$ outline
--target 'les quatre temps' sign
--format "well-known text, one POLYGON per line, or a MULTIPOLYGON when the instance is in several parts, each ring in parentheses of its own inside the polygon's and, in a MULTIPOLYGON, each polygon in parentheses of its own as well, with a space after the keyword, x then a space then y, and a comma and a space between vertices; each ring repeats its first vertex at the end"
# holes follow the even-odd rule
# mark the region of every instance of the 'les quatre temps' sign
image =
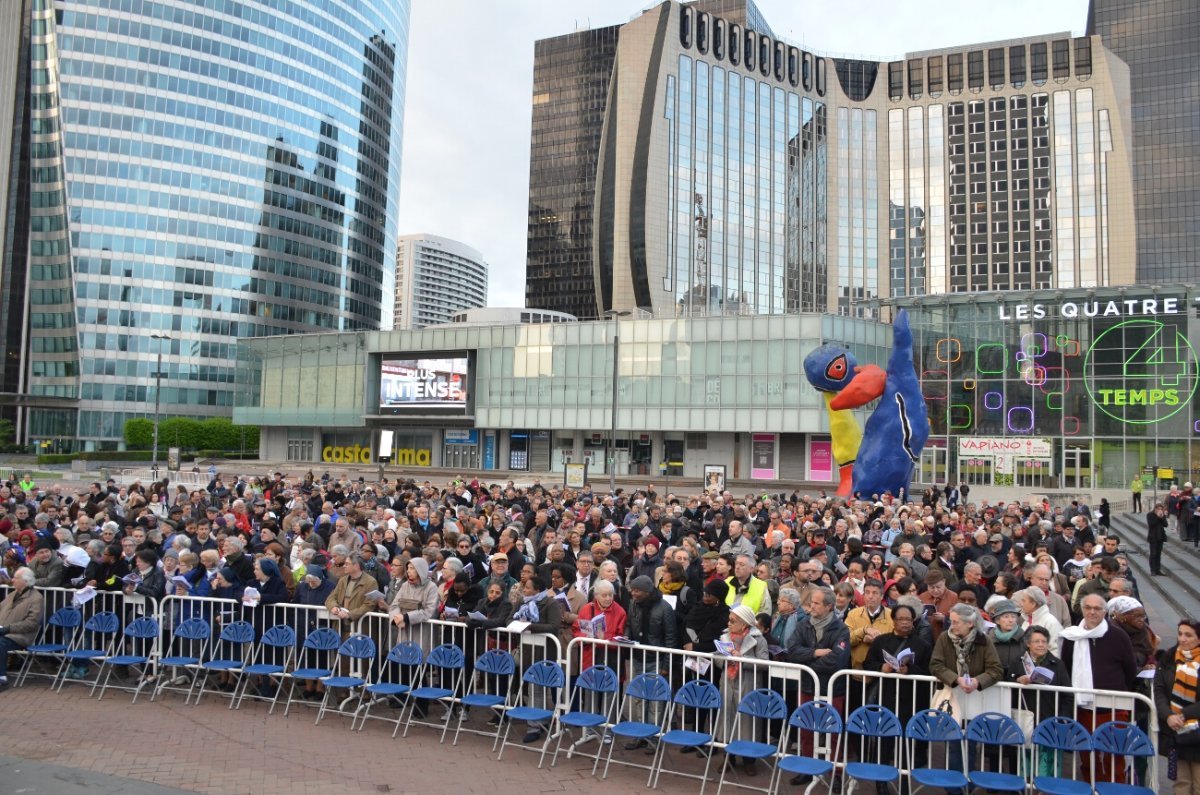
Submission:
POLYGON ((1082 378, 1095 409, 1120 422, 1134 424, 1152 424, 1168 419, 1189 406, 1199 383, 1200 360, 1187 335, 1187 300, 1179 297, 1121 298, 1109 300, 1101 299, 1047 303, 1000 304, 997 309, 1000 321, 1029 323, 1052 318, 1091 321, 1094 336, 1084 355, 1082 378))

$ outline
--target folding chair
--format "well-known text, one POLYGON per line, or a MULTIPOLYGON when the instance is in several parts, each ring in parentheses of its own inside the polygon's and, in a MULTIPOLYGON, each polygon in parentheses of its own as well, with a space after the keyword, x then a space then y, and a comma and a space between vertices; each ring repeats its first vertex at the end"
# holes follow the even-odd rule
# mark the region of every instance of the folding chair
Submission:
POLYGON ((1045 719, 1035 727, 1032 739, 1035 751, 1046 750, 1055 755, 1055 775, 1037 775, 1038 766, 1036 756, 1030 768, 1035 790, 1046 795, 1090 795, 1092 788, 1089 783, 1078 781, 1074 777, 1079 765, 1067 764, 1072 773, 1070 778, 1059 775, 1058 762, 1062 754, 1088 753, 1093 747, 1093 737, 1082 724, 1071 718, 1058 716, 1045 719))
MULTIPOLYGON (((386 657, 378 676, 378 680, 363 687, 360 691, 359 705, 356 710, 359 732, 362 730, 374 704, 407 695, 416 681, 423 661, 422 651, 419 645, 412 641, 403 641, 392 648, 386 657), (407 677, 403 676, 406 671, 411 674, 407 677)), ((398 730, 403 712, 403 703, 400 712, 394 721, 398 730)))
MULTIPOLYGON (((637 741, 657 740, 664 731, 672 693, 669 681, 660 675, 647 673, 636 676, 626 687, 617 715, 622 716, 626 715, 633 716, 638 703, 656 705, 658 709, 652 709, 651 714, 657 713, 661 716, 658 723, 633 720, 621 720, 608 727, 607 734, 609 738, 608 747, 602 779, 606 780, 617 738, 628 738, 637 741)), ((598 765, 598 758, 593 767, 593 776, 598 765)), ((630 764, 619 760, 617 764, 630 764)), ((646 769, 650 766, 634 765, 646 769)))
MULTIPOLYGON (((443 743, 450 724, 457 693, 461 692, 465 663, 465 657, 461 648, 452 644, 443 644, 430 651, 426 658, 418 680, 422 682, 428 677, 432 684, 415 687, 409 693, 408 712, 403 736, 406 737, 414 721, 414 714, 418 703, 428 703, 430 707, 436 701, 446 701, 447 710, 442 723, 442 732, 440 740, 443 743), (434 676, 438 681, 433 684, 434 676)), ((430 721, 417 720, 417 724, 430 726, 436 729, 437 725, 430 721)))
MULTIPOLYGON (((115 666, 127 666, 134 665, 147 666, 152 658, 160 635, 160 624, 152 617, 142 617, 136 619, 126 626, 120 646, 112 656, 102 661, 92 692, 100 685, 99 700, 102 700, 114 672, 115 666)), ((143 675, 138 678, 131 704, 135 702, 143 687, 149 683, 148 672, 144 670, 143 675)))
POLYGON ((463 708, 460 712, 452 745, 457 745, 458 739, 468 708, 495 711, 496 729, 493 735, 493 752, 495 752, 508 704, 512 679, 515 674, 516 666, 515 659, 508 651, 492 648, 476 659, 473 678, 468 691, 459 702, 463 708))
POLYGON ((301 653, 305 659, 297 659, 295 669, 283 676, 290 681, 289 691, 284 714, 286 718, 294 700, 296 681, 319 681, 325 677, 332 675, 337 651, 342 643, 339 633, 330 627, 320 627, 309 633, 301 645, 301 653))
MULTIPOLYGON (((196 694, 195 705, 199 704, 206 689, 209 674, 226 672, 237 675, 240 683, 241 673, 253 653, 254 631, 253 625, 247 621, 235 621, 224 626, 218 636, 215 655, 222 655, 222 651, 225 646, 230 647, 230 652, 222 656, 214 656, 199 663, 197 675, 193 680, 193 690, 197 681, 200 686, 196 694)), ((227 691, 231 699, 237 688, 236 683, 233 690, 227 691)), ((190 702, 191 692, 184 704, 190 702)))
MULTIPOLYGON (((523 675, 521 692, 517 704, 507 711, 499 752, 497 759, 501 759, 506 748, 513 723, 517 721, 525 722, 532 729, 535 723, 545 722, 549 726, 560 707, 559 698, 562 689, 565 685, 565 674, 560 663, 548 660, 540 660, 529 666, 523 675)), ((542 759, 551 739, 547 728, 547 736, 542 748, 542 759)))
POLYGON ((189 697, 199 671, 200 662, 206 656, 211 636, 211 626, 205 619, 191 617, 174 628, 167 651, 176 653, 168 653, 158 660, 157 680, 151 696, 152 703, 164 690, 170 690, 187 693, 189 697), (174 682, 183 677, 172 678, 168 673, 177 669, 182 669, 190 674, 191 678, 186 689, 173 687, 174 682))
MULTIPOLYGON (((269 628, 262 636, 259 642, 257 652, 252 655, 250 664, 245 667, 239 679, 230 703, 230 709, 239 709, 246 696, 253 677, 266 677, 268 682, 274 677, 278 677, 285 673, 292 664, 297 640, 295 631, 291 626, 279 624, 269 628)), ((277 681, 273 695, 259 694, 250 698, 257 700, 271 700, 271 708, 268 713, 272 714, 282 689, 282 681, 277 681)))
MULTIPOLYGON (((701 777, 701 794, 706 786, 713 754, 715 737, 712 730, 722 705, 720 690, 709 681, 696 679, 687 683, 676 692, 664 726, 672 725, 673 718, 678 715, 681 728, 668 730, 662 734, 652 761, 648 783, 651 788, 656 788, 663 769, 665 750, 668 746, 698 748, 706 757, 705 770, 701 777), (689 722, 687 710, 693 711, 689 722)), ((694 777, 672 769, 673 774, 694 777)))
MULTIPOLYGON (((1133 723, 1121 721, 1111 721, 1098 726, 1092 736, 1092 777, 1095 778, 1096 754, 1105 754, 1125 758, 1127 779, 1131 779, 1134 774, 1134 766, 1133 761, 1137 758, 1152 758, 1156 752, 1147 735, 1133 723)), ((1152 795, 1156 791, 1152 788, 1136 785, 1128 782, 1095 782, 1096 795, 1152 795)))
MULTIPOLYGON (((787 707, 782 696, 771 689, 756 689, 743 696, 739 703, 733 720, 735 728, 733 739, 725 745, 726 759, 736 756, 756 761, 776 758, 781 749, 781 745, 754 741, 755 729, 760 723, 762 732, 765 737, 770 728, 770 721, 781 721, 788 717, 787 707), (744 726, 749 721, 749 730, 744 726), (743 739, 743 735, 748 735, 748 739, 743 739), (736 716, 744 716, 745 720, 736 716)), ((723 765, 718 787, 718 795, 723 787, 729 765, 723 765)), ((773 766, 768 784, 775 779, 776 771, 773 766)), ((758 789, 741 783, 742 788, 758 789)), ((768 785, 764 792, 771 792, 768 785)))
MULTIPOLYGON (((966 737, 968 744, 975 743, 985 746, 992 746, 1002 750, 1006 747, 1020 750, 1025 744, 1025 735, 1019 724, 1012 718, 1004 714, 993 712, 986 712, 975 717, 968 723, 966 737)), ((1002 792, 1024 792, 1028 786, 1025 776, 1017 773, 1004 773, 1003 768, 1003 752, 1000 757, 1000 770, 996 771, 974 770, 969 762, 967 777, 972 786, 988 790, 1002 792)))
POLYGON ((772 793, 776 790, 784 772, 797 776, 810 776, 812 780, 806 792, 824 776, 829 775, 827 792, 831 792, 835 767, 833 760, 837 759, 843 726, 842 718, 832 704, 822 701, 812 701, 802 704, 794 710, 785 726, 781 749, 789 747, 790 732, 795 728, 798 750, 804 731, 814 735, 813 748, 817 747, 815 740, 818 734, 830 736, 834 740, 828 759, 824 759, 796 754, 784 754, 777 762, 773 780, 768 788, 772 793))
MULTIPOLYGON (((373 639, 365 635, 355 634, 346 639, 336 651, 340 662, 343 658, 348 664, 350 672, 345 675, 332 674, 320 680, 326 688, 314 723, 318 724, 325 714, 332 711, 343 714, 341 707, 351 700, 352 692, 337 710, 331 710, 329 704, 333 691, 343 689, 350 691, 366 685, 368 681, 368 674, 359 675, 364 660, 372 660, 376 656, 377 648, 373 639)), ((356 712, 351 712, 352 727, 356 718, 356 712)))
POLYGON ((902 729, 898 717, 890 710, 880 705, 868 704, 853 711, 846 722, 846 732, 859 738, 859 759, 867 759, 866 747, 868 740, 875 740, 875 762, 849 762, 849 741, 843 743, 843 769, 852 789, 859 782, 869 782, 876 785, 899 784, 900 772, 898 765, 884 763, 880 739, 889 738, 894 740, 902 737, 902 729))
MULTIPOLYGON (((103 611, 97 613, 85 622, 78 646, 65 652, 62 659, 53 689, 60 691, 67 680, 87 682, 86 669, 90 663, 100 662, 112 655, 121 627, 120 619, 114 611, 103 611), (84 669, 84 676, 71 676, 70 668, 77 665, 84 669)), ((93 687, 99 679, 100 668, 92 681, 93 687)))
POLYGON ((967 776, 961 771, 950 769, 949 764, 951 744, 957 744, 961 751, 964 735, 958 721, 951 714, 935 709, 926 709, 912 716, 905 727, 905 734, 910 771, 911 793, 927 787, 946 790, 966 790, 968 786, 967 776), (947 768, 917 767, 917 743, 925 743, 932 759, 932 751, 935 745, 944 745, 947 768))
POLYGON ((576 747, 593 737, 601 741, 595 757, 597 763, 603 747, 603 727, 611 723, 618 700, 619 682, 616 673, 606 665, 591 665, 577 677, 568 704, 580 706, 558 715, 556 720, 559 731, 551 733, 557 737, 550 767, 555 767, 564 735, 576 728, 582 730, 579 740, 570 747, 568 756, 573 755, 576 747))
MULTIPOLYGON (((16 653, 24 655, 24 661, 14 680, 14 685, 18 687, 22 686, 30 674, 32 666, 37 658, 49 658, 57 661, 61 668, 62 656, 73 647, 78 640, 79 629, 83 621, 81 611, 75 607, 64 607, 55 611, 48 620, 40 629, 35 643, 16 653)), ((36 674, 54 679, 57 675, 58 666, 53 673, 36 674)))

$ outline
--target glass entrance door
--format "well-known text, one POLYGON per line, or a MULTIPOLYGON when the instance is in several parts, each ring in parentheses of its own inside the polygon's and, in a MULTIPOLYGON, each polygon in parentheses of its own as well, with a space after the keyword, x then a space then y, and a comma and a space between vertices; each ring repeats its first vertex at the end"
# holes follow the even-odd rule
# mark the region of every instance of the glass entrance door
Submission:
POLYGON ((927 447, 922 450, 918 464, 917 479, 918 483, 925 485, 941 485, 947 482, 948 474, 948 449, 944 447, 927 447))
POLYGON ((1064 451, 1063 472, 1063 484, 1066 489, 1078 489, 1091 488, 1093 480, 1092 463, 1092 452, 1090 448, 1078 447, 1065 447, 1064 451))

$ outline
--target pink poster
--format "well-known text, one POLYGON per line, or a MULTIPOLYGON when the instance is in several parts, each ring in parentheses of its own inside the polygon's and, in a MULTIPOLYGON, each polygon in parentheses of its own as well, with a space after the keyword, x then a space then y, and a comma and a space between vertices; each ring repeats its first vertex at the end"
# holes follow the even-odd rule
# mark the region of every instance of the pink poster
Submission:
POLYGON ((752 434, 751 467, 751 478, 771 480, 777 478, 775 463, 777 434, 752 434))
POLYGON ((809 452, 809 480, 822 482, 833 480, 834 467, 831 441, 810 440, 809 452))

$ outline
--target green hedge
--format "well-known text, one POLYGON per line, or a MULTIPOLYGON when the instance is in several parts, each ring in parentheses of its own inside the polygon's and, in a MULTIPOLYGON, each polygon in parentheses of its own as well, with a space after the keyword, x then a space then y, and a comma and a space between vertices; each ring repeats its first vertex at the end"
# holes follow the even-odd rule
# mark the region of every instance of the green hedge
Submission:
MULTIPOLYGON (((98 451, 63 454, 39 454, 36 461, 41 465, 68 464, 75 460, 102 462, 152 462, 154 452, 143 450, 128 450, 126 451, 98 451)), ((244 454, 239 451, 217 450, 201 450, 195 453, 181 453, 181 462, 190 462, 199 458, 214 458, 232 460, 258 460, 258 451, 248 451, 244 454)), ((162 467, 166 468, 167 452, 160 439, 159 462, 162 467)))
MULTIPOLYGON (((170 417, 159 422, 159 449, 176 446, 184 450, 257 451, 259 446, 259 428, 255 426, 235 426, 229 418, 213 418, 202 420, 185 417, 170 417)), ((125 422, 124 437, 128 448, 132 450, 149 450, 153 444, 153 421, 146 419, 132 419, 125 422)))

